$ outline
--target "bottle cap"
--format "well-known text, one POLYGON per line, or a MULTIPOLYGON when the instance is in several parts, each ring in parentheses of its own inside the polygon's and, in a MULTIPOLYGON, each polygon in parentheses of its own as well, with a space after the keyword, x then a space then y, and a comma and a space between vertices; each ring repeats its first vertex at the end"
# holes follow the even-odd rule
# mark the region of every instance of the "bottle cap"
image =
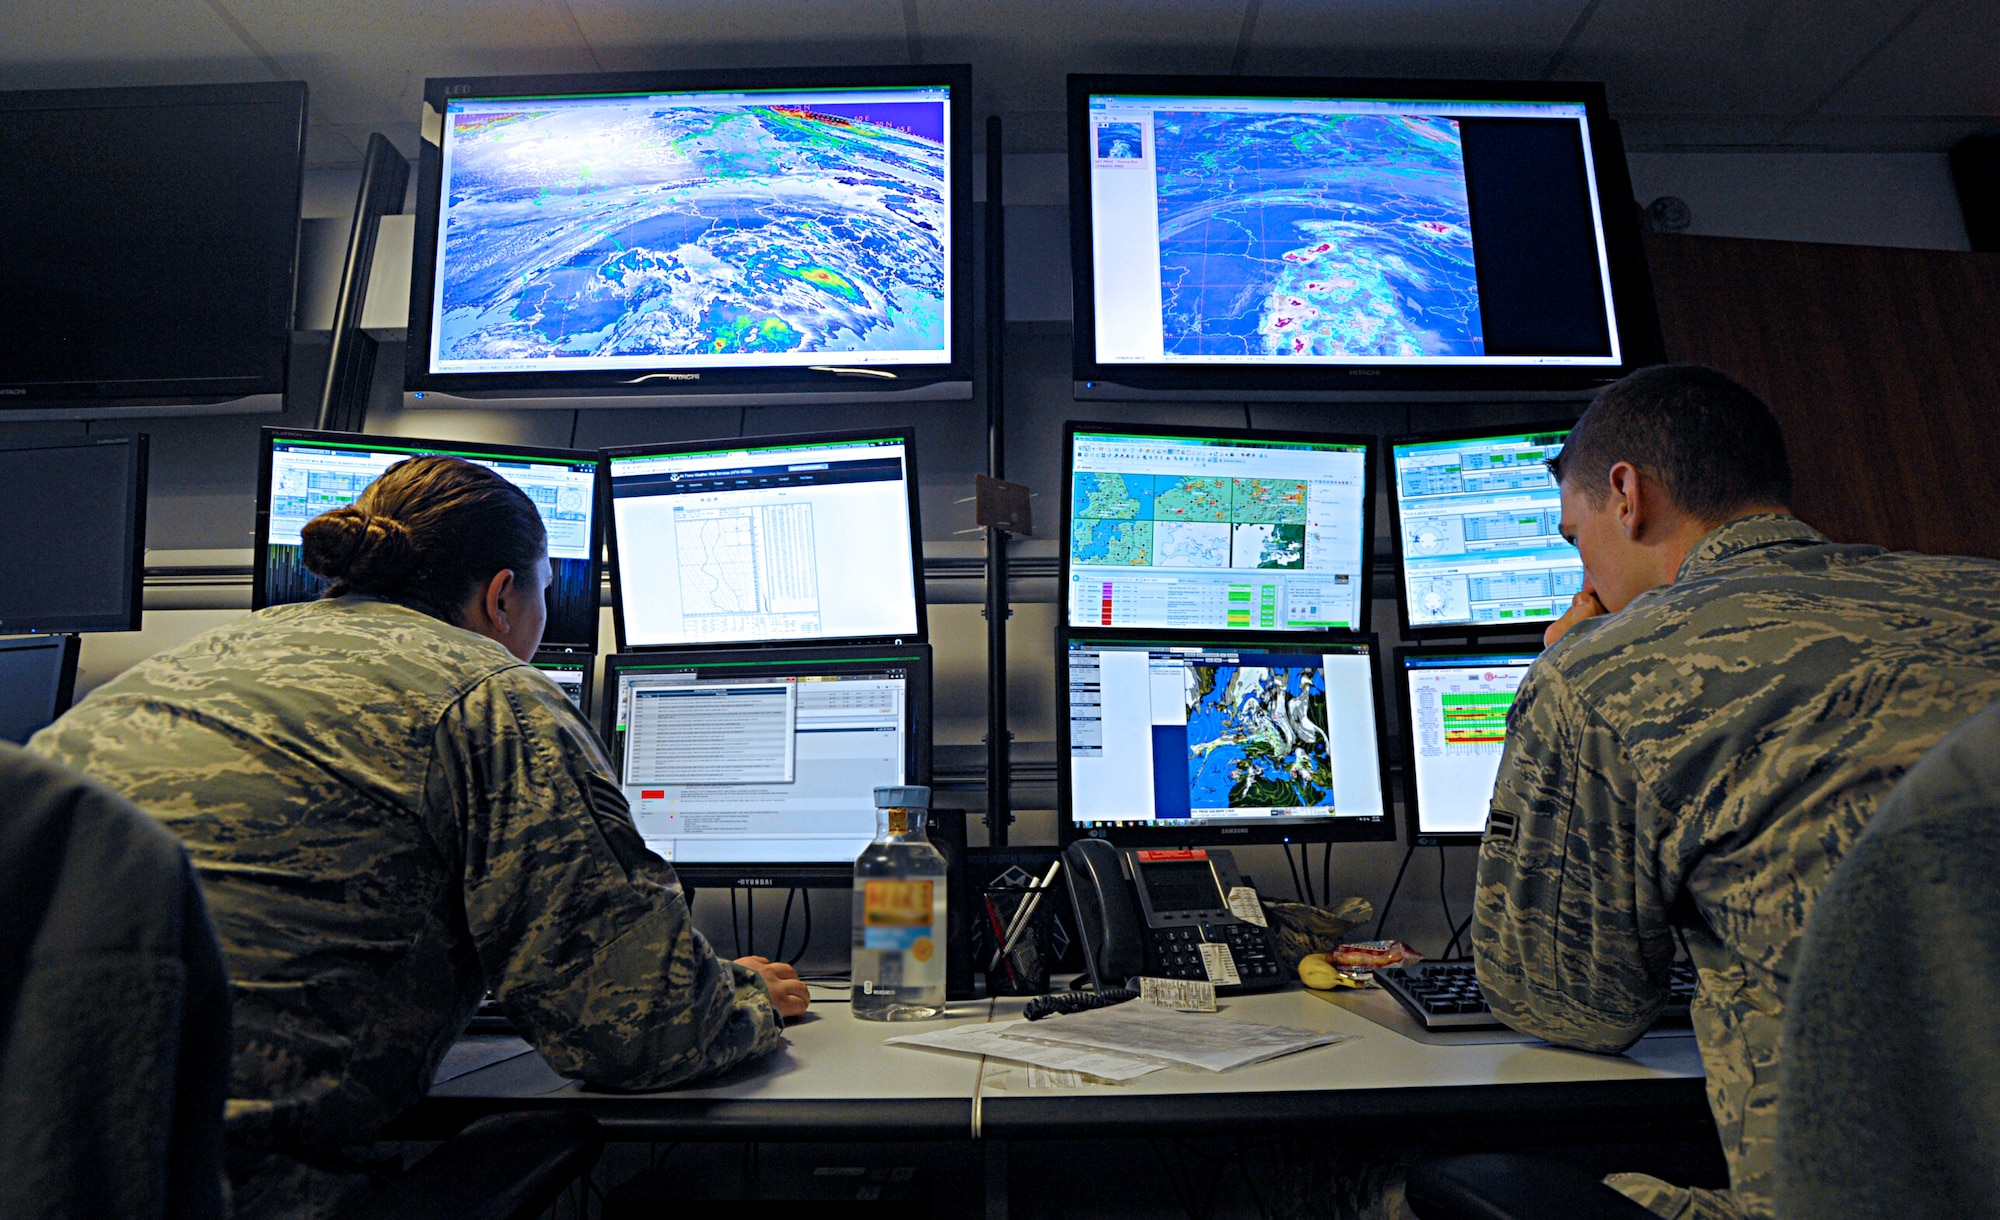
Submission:
POLYGON ((926 786, 887 786, 874 788, 874 803, 877 808, 905 808, 928 809, 930 800, 930 788, 926 786))

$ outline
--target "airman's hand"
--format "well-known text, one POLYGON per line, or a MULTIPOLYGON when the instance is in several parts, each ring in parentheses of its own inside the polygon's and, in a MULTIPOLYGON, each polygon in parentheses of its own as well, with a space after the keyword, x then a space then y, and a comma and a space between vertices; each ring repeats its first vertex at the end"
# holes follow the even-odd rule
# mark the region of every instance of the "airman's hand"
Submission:
POLYGON ((1545 629, 1544 638, 1545 647, 1553 646, 1562 636, 1579 623, 1589 618, 1605 615, 1607 611, 1599 599, 1593 584, 1587 578, 1584 586, 1573 598, 1570 608, 1559 618, 1545 629))
POLYGON ((805 1015, 809 1002, 809 989, 793 966, 784 962, 773 962, 761 956, 748 956, 735 960, 739 964, 757 970, 764 978, 773 1007, 782 1018, 790 1019, 805 1015))

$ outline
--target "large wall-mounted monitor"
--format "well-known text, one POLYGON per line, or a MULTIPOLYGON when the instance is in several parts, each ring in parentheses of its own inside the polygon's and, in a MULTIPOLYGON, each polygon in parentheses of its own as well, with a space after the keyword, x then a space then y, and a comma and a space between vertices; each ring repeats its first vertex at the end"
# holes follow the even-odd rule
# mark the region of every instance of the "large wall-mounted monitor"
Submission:
POLYGON ((929 783, 931 667, 928 645, 612 655, 606 659, 605 732, 634 821, 644 841, 693 885, 847 885, 854 860, 875 836, 875 787, 929 783))
POLYGON ((413 405, 439 405, 463 398, 569 401, 633 396, 645 401, 740 401, 893 396, 969 398, 971 371, 971 218, 970 70, 961 65, 431 79, 426 86, 426 134, 421 150, 406 370, 413 405))
POLYGON ((0 444, 0 573, 0 635, 140 630, 142 614, 149 446, 146 434, 126 436, 92 436, 0 444))
POLYGON ((1540 652, 1538 648, 1518 646, 1437 650, 1397 649, 1393 665, 1401 709, 1402 734, 1409 779, 1404 790, 1408 842, 1415 844, 1474 844, 1483 834, 1505 742, 1508 716, 1520 685, 1540 652))
POLYGON ((1063 582, 1067 625, 1073 629, 1131 628, 1145 630, 1358 631, 1367 629, 1373 496, 1370 437, 1073 423, 1065 427, 1063 582))
POLYGON ((639 446, 603 450, 610 487, 613 590, 619 646, 626 649, 865 640, 913 641, 925 638, 926 624, 913 430, 901 428, 639 446))
POLYGON ((286 381, 300 225, 307 93, 302 81, 247 84, 0 92, 0 194, 7 222, 0 262, 0 418, 11 412, 99 415, 195 411, 279 411, 286 381))
POLYGON ((1586 578, 1579 553, 1561 534, 1560 491, 1545 462, 1559 454, 1571 424, 1555 423, 1391 439, 1392 489, 1404 635, 1417 637, 1540 632, 1567 609, 1586 578))
POLYGON ((1621 143, 1597 84, 1073 75, 1068 80, 1076 382, 1079 397, 1298 398, 1527 393, 1579 396, 1657 358, 1657 331, 1621 143))
POLYGON ((263 429, 254 539, 253 609, 313 600, 324 594, 328 583, 304 567, 301 529, 314 516, 350 504, 391 465, 416 456, 444 455, 487 466, 522 490, 534 503, 546 531, 553 579, 548 592, 548 616, 541 647, 545 650, 594 652, 599 624, 602 531, 597 502, 598 453, 511 445, 280 429, 263 429))
POLYGON ((1059 663, 1070 706, 1058 720, 1058 800, 1062 838, 1102 837, 1124 846, 1184 846, 1394 839, 1380 734, 1382 722, 1374 638, 1260 638, 1235 635, 1197 641, 1070 639, 1059 663))

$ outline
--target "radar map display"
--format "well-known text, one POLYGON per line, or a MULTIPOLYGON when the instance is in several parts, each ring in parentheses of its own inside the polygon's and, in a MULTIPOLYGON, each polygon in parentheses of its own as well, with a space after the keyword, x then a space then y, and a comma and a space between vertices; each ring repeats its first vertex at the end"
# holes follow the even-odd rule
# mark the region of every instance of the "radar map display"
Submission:
POLYGON ((1317 667, 1275 667, 1191 664, 1187 667, 1186 724, 1191 808, 1198 809, 1267 808, 1277 810, 1335 806, 1324 675, 1317 667))
POLYGON ((1358 357, 1478 356, 1484 353, 1459 124, 1450 118, 1406 115, 1159 111, 1155 116, 1163 353, 1170 357, 1358 357))
POLYGON ((449 116, 433 371, 475 371, 812 361, 812 352, 899 353, 910 361, 945 362, 947 357, 948 202, 945 102, 807 102, 756 105, 615 98, 529 100, 503 111, 488 103, 449 116))

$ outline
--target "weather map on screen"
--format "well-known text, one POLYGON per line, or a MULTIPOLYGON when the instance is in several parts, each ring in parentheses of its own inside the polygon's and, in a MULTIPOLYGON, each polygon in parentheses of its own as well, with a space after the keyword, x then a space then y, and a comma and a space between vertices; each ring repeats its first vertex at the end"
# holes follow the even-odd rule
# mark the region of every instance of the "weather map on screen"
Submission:
POLYGON ((658 367, 747 367, 825 363, 949 363, 949 90, 939 86, 449 100, 446 110, 430 369, 437 373, 493 373, 658 367))
POLYGON ((1462 146, 1454 119, 1419 115, 1222 113, 1162 110, 1154 114, 1164 351, 1194 356, 1373 356, 1480 355, 1483 351, 1462 146))

